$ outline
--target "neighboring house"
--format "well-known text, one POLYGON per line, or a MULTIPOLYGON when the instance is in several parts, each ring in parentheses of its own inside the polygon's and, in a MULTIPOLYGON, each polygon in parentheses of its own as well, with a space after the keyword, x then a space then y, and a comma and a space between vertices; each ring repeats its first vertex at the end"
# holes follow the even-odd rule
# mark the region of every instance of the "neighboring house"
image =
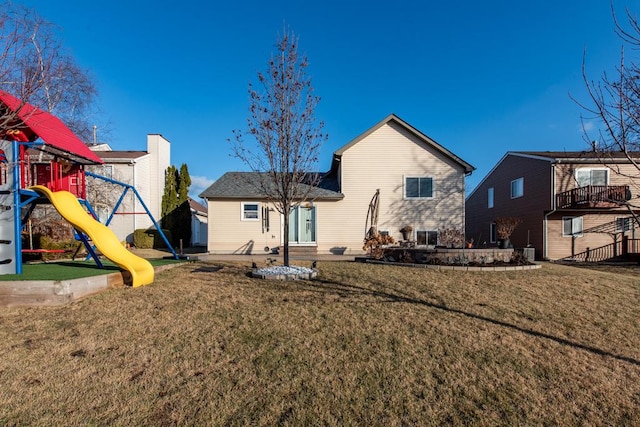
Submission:
POLYGON ((618 152, 605 160, 602 153, 584 152, 508 152, 470 194, 467 199, 466 228, 467 237, 473 237, 479 247, 495 245, 497 239, 494 220, 499 217, 517 217, 522 220, 510 239, 515 248, 530 246, 535 247, 536 258, 554 260, 580 255, 583 259, 585 251, 611 244, 625 234, 633 234, 633 222, 629 220, 630 212, 620 204, 631 196, 632 177, 638 177, 638 170, 623 156, 618 152))
POLYGON ((207 207, 203 205, 191 198, 189 198, 189 202, 191 213, 191 223, 192 221, 191 230, 191 246, 207 246, 207 236, 208 218, 207 207))
MULTIPOLYGON (((128 184, 135 188, 149 211, 155 220, 160 224, 161 218, 161 200, 164 192, 165 172, 170 164, 170 142, 158 134, 149 134, 147 138, 147 151, 125 151, 113 150, 106 144, 100 144, 89 147, 104 161, 103 165, 87 167, 87 170, 114 180, 128 184)), ((134 230, 152 227, 153 223, 141 203, 130 189, 125 196, 109 225, 121 241, 132 242, 134 230)), ((107 183, 101 180, 93 178, 88 178, 87 198, 96 211, 101 222, 105 222, 124 191, 124 187, 107 183)))
MULTIPOLYGON (((309 200, 301 201, 290 215, 289 243, 292 250, 302 246, 315 253, 362 254, 369 205, 377 189, 381 190, 377 230, 391 234, 397 241, 402 238, 399 230, 407 224, 413 228, 411 240, 422 246, 437 246, 439 230, 450 228, 464 230, 465 192, 465 177, 475 168, 398 117, 392 114, 335 152, 330 171, 323 175, 321 182, 313 191, 309 200)), ((228 172, 199 195, 207 200, 210 216, 208 230, 208 252, 213 253, 265 253, 283 244, 283 218, 265 198, 252 182, 260 177, 256 173, 228 172)))

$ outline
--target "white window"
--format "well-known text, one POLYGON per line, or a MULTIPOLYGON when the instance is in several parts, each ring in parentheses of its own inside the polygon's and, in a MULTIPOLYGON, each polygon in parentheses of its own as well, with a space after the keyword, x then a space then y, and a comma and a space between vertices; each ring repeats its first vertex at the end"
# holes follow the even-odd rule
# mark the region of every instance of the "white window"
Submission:
POLYGON ((488 203, 487 207, 489 208, 493 208, 494 206, 494 188, 492 187, 487 189, 487 197, 488 203))
POLYGON ((583 217, 563 217, 563 236, 582 236, 583 228, 583 217))
POLYGON ((523 196, 524 187, 523 182, 524 184, 524 180, 523 177, 522 177, 515 180, 511 181, 511 198, 518 198, 523 196))
POLYGON ((433 178, 429 177, 405 177, 405 198, 434 198, 434 191, 433 178))
POLYGON ((259 221, 259 204, 254 202, 241 202, 241 221, 259 221))
POLYGON ((590 169, 582 168, 580 169, 576 169, 575 174, 575 178, 578 186, 581 187, 591 185, 608 185, 608 169, 590 169))
POLYGON ((418 230, 416 233, 416 245, 422 245, 437 246, 437 235, 438 237, 437 231, 432 231, 418 230))
POLYGON ((491 223, 490 226, 490 243, 495 243, 497 240, 496 225, 495 223, 491 223))

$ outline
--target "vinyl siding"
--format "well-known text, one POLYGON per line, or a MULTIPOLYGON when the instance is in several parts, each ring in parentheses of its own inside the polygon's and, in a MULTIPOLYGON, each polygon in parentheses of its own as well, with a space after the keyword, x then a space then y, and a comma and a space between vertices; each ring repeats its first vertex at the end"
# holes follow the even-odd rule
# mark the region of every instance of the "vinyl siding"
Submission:
MULTIPOLYGON (((157 178, 151 175, 151 171, 153 159, 152 156, 146 156, 138 161, 134 166, 132 173, 134 174, 132 183, 138 192, 140 196, 149 209, 154 218, 159 220, 160 214, 159 206, 155 206, 149 202, 153 199, 154 193, 152 183, 157 178)), ((135 213, 133 216, 133 230, 143 228, 150 228, 153 224, 151 218, 145 213, 145 209, 137 198, 133 197, 131 199, 132 204, 131 211, 135 213)), ((160 197, 163 196, 161 192, 160 197)))
POLYGON ((192 226, 191 246, 206 246, 207 244, 208 216, 199 214, 192 211, 191 219, 192 223, 191 228, 192 226))
MULTIPOLYGON (((568 236, 563 236, 563 217, 582 216, 584 230, 613 221, 620 216, 628 216, 612 213, 602 213, 598 214, 586 212, 575 211, 573 212, 558 212, 549 217, 548 223, 548 259, 555 260, 572 256, 572 237, 568 236)), ((577 254, 585 251, 588 247, 592 249, 613 243, 613 238, 610 234, 604 233, 585 233, 580 237, 575 237, 575 248, 573 253, 577 254)))
MULTIPOLYGON (((584 230, 615 221, 616 217, 625 217, 630 215, 626 207, 615 207, 604 210, 596 211, 587 209, 581 210, 562 210, 550 217, 548 221, 547 241, 548 258, 554 260, 572 256, 572 237, 562 236, 562 217, 582 216, 584 230)), ((564 163, 556 165, 556 191, 559 193, 579 187, 575 178, 575 170, 580 169, 604 169, 608 167, 600 162, 594 162, 590 164, 580 163, 564 163)), ((610 165, 608 177, 608 185, 630 185, 632 193, 637 193, 634 177, 638 176, 638 170, 632 165, 628 164, 610 165)), ((604 233, 595 233, 589 232, 575 239, 574 253, 584 252, 588 248, 595 248, 613 243, 613 239, 611 235, 604 233)))
MULTIPOLYGON (((164 190, 164 174, 168 164, 170 153, 169 142, 158 135, 148 135, 148 142, 149 154, 143 154, 130 161, 121 159, 110 163, 106 159, 105 164, 112 166, 113 170, 112 178, 126 184, 133 185, 154 218, 159 224, 161 220, 161 200, 164 190)), ((132 241, 134 229, 146 229, 153 226, 153 222, 146 212, 143 206, 132 191, 127 192, 109 226, 121 241, 132 241)), ((113 199, 109 210, 111 210, 124 190, 124 187, 106 183, 105 186, 113 187, 113 192, 117 193, 113 199)), ((103 173, 99 166, 95 169, 98 174, 103 173)))
MULTIPOLYGON (((132 200, 133 194, 129 191, 109 225, 109 228, 115 233, 119 240, 124 241, 129 237, 129 241, 133 228, 133 218, 129 215, 123 213, 132 211, 132 200)), ((129 184, 133 182, 133 167, 126 164, 114 164, 112 178, 119 181, 129 184)), ((99 183, 106 186, 113 193, 108 200, 114 204, 109 206, 109 214, 119 198, 124 190, 123 187, 110 184, 99 183)), ((96 203, 94 202, 90 200, 91 203, 96 203)))
POLYGON ((535 248, 537 259, 542 258, 544 244, 543 227, 544 213, 552 209, 552 165, 550 161, 543 160, 527 157, 507 155, 481 183, 467 200, 466 211, 466 228, 467 238, 473 238, 476 244, 481 247, 492 245, 490 241, 490 225, 497 217, 519 217, 522 221, 515 230, 510 240, 515 247, 525 247, 528 243, 535 248), (523 178, 524 184, 523 196, 518 198, 511 198, 511 181, 523 178), (489 188, 494 188, 494 208, 488 208, 487 196, 489 188))
POLYGON ((400 227, 411 225, 415 230, 437 230, 443 228, 452 228, 464 229, 464 172, 462 167, 444 156, 394 122, 389 122, 343 152, 340 164, 340 178, 344 199, 338 202, 323 204, 318 227, 318 252, 343 250, 347 253, 362 253, 362 244, 367 226, 365 223, 370 202, 376 191, 380 188, 379 230, 388 230, 395 239, 401 239, 400 227), (433 177, 435 198, 414 200, 404 198, 404 176, 433 177))
MULTIPOLYGON (((111 222, 109 226, 121 241, 132 241, 132 233, 137 228, 147 228, 151 222, 147 221, 141 222, 137 217, 142 216, 133 213, 143 210, 132 191, 128 191, 111 222)), ((144 169, 144 162, 140 162, 133 165, 123 164, 114 164, 114 179, 135 186, 143 199, 149 190, 140 187, 139 182, 139 176, 143 176, 140 169, 144 169)), ((125 188, 120 186, 114 186, 119 198, 125 188)))
POLYGON ((150 155, 147 174, 141 176, 148 176, 148 184, 149 190, 148 197, 143 198, 149 209, 154 217, 159 220, 161 213, 161 203, 164 192, 165 180, 165 173, 170 164, 170 143, 160 135, 153 134, 147 136, 147 150, 150 155))
MULTIPOLYGON (((566 216, 582 216, 584 230, 613 221, 620 216, 627 216, 625 208, 619 208, 595 211, 586 209, 573 211, 565 210, 554 212, 555 205, 553 188, 558 193, 576 188, 575 168, 603 168, 602 163, 565 163, 565 159, 554 165, 550 160, 543 160, 527 156, 507 155, 502 160, 471 194, 467 201, 467 236, 482 236, 480 243, 488 241, 489 225, 496 217, 507 216, 516 216, 523 220, 510 239, 515 247, 522 247, 529 243, 536 249, 536 258, 540 259, 544 258, 553 260, 571 256, 572 246, 572 237, 562 236, 562 218, 566 216), (510 199, 510 182, 520 177, 524 177, 524 196, 516 199, 510 199), (494 187, 494 209, 487 208, 487 189, 494 187), (545 217, 548 213, 546 228, 545 235, 545 217)), ((574 253, 580 253, 588 248, 594 248, 612 243, 612 238, 608 234, 596 233, 586 233, 581 237, 575 238, 574 253)), ((637 169, 630 165, 612 165, 613 169, 609 174, 609 185, 629 185, 634 180, 622 175, 638 176, 637 169)))
MULTIPOLYGON (((379 230, 387 230, 397 239, 401 239, 400 227, 411 225, 414 230, 436 230, 444 228, 464 229, 464 167, 443 154, 396 122, 390 120, 343 151, 337 177, 341 185, 342 200, 329 201, 321 200, 313 201, 316 211, 316 244, 318 253, 363 254, 363 240, 367 227, 366 220, 370 202, 376 191, 380 188, 379 230), (435 198, 414 200, 404 198, 404 176, 433 177, 435 198)), ((281 217, 272 211, 271 231, 263 234, 261 222, 240 223, 240 200, 208 199, 208 252, 213 253, 262 253, 265 246, 272 248, 281 244, 281 227, 274 227, 281 217)))
MULTIPOLYGON (((556 165, 556 191, 559 193, 579 187, 575 178, 575 170, 580 169, 607 169, 607 166, 599 163, 585 164, 564 163, 556 165)), ((619 165, 611 165, 608 175, 608 185, 630 185, 633 193, 638 194, 638 187, 636 183, 637 179, 640 178, 640 174, 638 170, 635 166, 628 164, 621 164, 619 165)))
POLYGON ((270 211, 270 227, 268 232, 263 232, 262 225, 262 207, 267 205, 259 201, 251 200, 208 200, 208 253, 221 253, 254 254, 265 253, 264 248, 267 247, 271 248, 279 246, 281 241, 281 215, 275 211, 270 211), (241 221, 242 202, 254 202, 259 203, 259 216, 258 221, 241 221))

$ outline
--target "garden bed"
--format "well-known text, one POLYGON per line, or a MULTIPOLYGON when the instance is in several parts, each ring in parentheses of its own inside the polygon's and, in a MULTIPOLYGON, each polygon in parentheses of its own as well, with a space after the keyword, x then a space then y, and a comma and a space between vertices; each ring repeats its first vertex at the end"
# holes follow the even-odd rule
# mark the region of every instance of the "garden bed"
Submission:
POLYGON ((452 269, 474 271, 493 271, 516 270, 537 268, 541 266, 527 260, 522 253, 511 248, 507 249, 490 248, 474 249, 452 248, 438 248, 434 249, 420 248, 389 247, 384 249, 383 256, 379 258, 365 257, 357 258, 356 261, 367 262, 397 264, 421 267, 434 268, 442 270, 452 269))

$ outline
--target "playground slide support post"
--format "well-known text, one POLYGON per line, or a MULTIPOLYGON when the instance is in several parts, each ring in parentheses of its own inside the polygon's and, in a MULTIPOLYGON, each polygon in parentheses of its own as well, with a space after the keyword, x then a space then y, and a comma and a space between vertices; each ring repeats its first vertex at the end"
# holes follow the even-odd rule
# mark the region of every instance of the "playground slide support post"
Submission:
POLYGON ((143 207, 148 216, 152 220, 153 224, 165 243, 175 259, 179 259, 179 258, 175 251, 163 232, 159 224, 158 224, 146 205, 137 191, 132 185, 128 184, 100 175, 87 171, 84 173, 89 176, 122 186, 126 189, 131 189, 143 207))
POLYGON ((127 193, 129 188, 125 186, 125 189, 116 203, 110 215, 105 223, 108 226, 111 222, 115 215, 115 214, 123 201, 127 193))

